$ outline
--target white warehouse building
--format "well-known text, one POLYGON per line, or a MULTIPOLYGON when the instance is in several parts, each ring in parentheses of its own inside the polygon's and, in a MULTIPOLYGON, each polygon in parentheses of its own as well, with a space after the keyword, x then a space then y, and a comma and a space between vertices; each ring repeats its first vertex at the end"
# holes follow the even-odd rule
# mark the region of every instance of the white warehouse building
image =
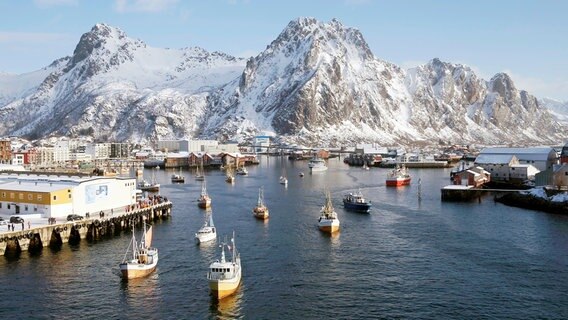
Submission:
POLYGON ((132 178, 108 177, 57 177, 35 176, 19 176, 12 175, 0 177, 0 215, 5 216, 18 215, 26 220, 26 216, 36 218, 65 217, 70 214, 77 214, 83 216, 87 213, 96 213, 101 211, 122 208, 136 203, 136 180, 132 178))

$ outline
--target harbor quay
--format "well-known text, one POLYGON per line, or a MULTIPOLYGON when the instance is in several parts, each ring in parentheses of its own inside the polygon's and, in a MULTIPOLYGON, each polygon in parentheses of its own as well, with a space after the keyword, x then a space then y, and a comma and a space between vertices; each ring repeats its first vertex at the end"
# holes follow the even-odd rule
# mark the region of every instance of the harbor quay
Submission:
POLYGON ((18 254, 23 251, 37 252, 42 250, 45 246, 58 247, 65 243, 76 244, 83 239, 90 241, 100 240, 118 235, 124 230, 130 230, 134 226, 141 225, 143 220, 151 221, 170 218, 171 214, 172 203, 162 196, 153 196, 145 199, 140 199, 136 204, 90 213, 82 219, 70 221, 54 218, 31 218, 21 223, 10 223, 0 226, 0 255, 18 254))

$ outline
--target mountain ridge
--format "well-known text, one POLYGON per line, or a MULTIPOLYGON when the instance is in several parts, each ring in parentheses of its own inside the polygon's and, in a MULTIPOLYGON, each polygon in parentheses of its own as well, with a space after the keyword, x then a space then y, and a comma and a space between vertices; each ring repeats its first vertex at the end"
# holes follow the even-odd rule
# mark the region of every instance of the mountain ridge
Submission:
MULTIPOLYGON (((208 52, 201 48, 165 49, 148 47, 142 40, 129 38, 122 30, 103 24, 97 24, 79 40, 72 56, 56 60, 43 72, 48 74, 41 82, 24 90, 0 91, 0 119, 9 125, 0 130, 1 135, 13 134, 36 138, 52 135, 90 135, 100 140, 133 141, 180 138, 205 138, 247 140, 259 132, 272 131, 288 141, 304 143, 316 142, 337 145, 352 142, 379 142, 389 144, 444 141, 494 143, 512 142, 541 143, 560 139, 562 129, 537 99, 525 91, 517 89, 507 74, 496 74, 489 81, 481 80, 469 66, 444 62, 436 58, 423 65, 407 70, 374 56, 358 29, 344 26, 335 18, 327 23, 311 18, 299 18, 291 21, 263 52, 246 60, 218 52, 208 52)), ((0 83, 7 77, 0 74, 0 83)))

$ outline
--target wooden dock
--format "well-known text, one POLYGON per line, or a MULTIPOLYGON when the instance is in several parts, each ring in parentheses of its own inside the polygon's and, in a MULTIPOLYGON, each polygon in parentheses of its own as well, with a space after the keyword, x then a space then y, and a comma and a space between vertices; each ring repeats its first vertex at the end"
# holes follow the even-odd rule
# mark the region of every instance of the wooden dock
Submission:
POLYGON ((21 230, 5 231, 0 232, 0 255, 9 255, 18 254, 24 251, 36 252, 42 250, 45 246, 57 247, 65 243, 75 244, 84 239, 89 241, 100 240, 118 235, 124 230, 131 230, 132 226, 141 225, 143 220, 151 221, 170 218, 172 203, 164 200, 160 201, 149 202, 118 210, 109 210, 105 212, 93 213, 90 217, 80 220, 49 224, 47 218, 43 218, 45 224, 38 225, 34 221, 34 226, 27 228, 23 225, 21 230))
POLYGON ((480 200, 481 196, 488 192, 497 193, 515 193, 521 191, 525 191, 518 189, 494 189, 476 188, 472 186, 453 185, 449 185, 441 188, 441 201, 471 201, 476 199, 480 200))

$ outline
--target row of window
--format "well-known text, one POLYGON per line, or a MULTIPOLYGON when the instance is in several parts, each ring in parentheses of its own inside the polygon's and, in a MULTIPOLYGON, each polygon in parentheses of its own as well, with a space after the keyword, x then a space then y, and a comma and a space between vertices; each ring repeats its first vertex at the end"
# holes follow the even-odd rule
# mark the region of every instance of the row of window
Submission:
MULTIPOLYGON (((28 205, 24 205, 24 211, 29 211, 28 205)), ((11 205, 9 202, 7 205, 7 209, 9 210, 11 209, 11 205)), ((37 212, 37 206, 34 206, 33 209, 34 212, 37 212)), ((0 203, 0 209, 2 209, 2 205, 3 205, 1 201, 0 203)))
MULTIPOLYGON (((41 194, 37 194, 36 196, 36 200, 39 201, 43 200, 43 195, 41 194)), ((20 200, 24 200, 24 193, 19 193, 18 195, 18 199, 20 200)), ((10 192, 9 195, 9 199, 15 199, 15 194, 14 192, 10 192)), ((34 195, 32 194, 28 194, 27 200, 34 200, 34 195)), ((2 192, 0 195, 1 195, 1 198, 6 198, 7 195, 6 192, 2 192)), ((57 196, 55 194, 53 197, 53 200, 57 200, 57 196)), ((71 193, 69 193, 68 196, 69 199, 73 198, 72 197, 71 193)))
POLYGON ((230 269, 228 268, 211 268, 211 271, 214 272, 220 272, 218 273, 225 272, 230 272, 230 269))

